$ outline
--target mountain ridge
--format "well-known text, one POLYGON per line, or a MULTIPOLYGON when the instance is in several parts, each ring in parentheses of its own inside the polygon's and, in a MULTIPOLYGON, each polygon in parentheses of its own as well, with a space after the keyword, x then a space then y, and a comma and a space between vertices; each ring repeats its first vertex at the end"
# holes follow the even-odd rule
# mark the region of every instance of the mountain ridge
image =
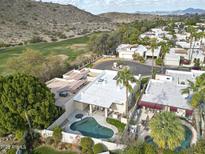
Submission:
POLYGON ((109 19, 97 16, 85 11, 78 8, 72 5, 63 5, 55 3, 44 2, 40 2, 29 0, 0 0, 0 31, 1 35, 0 42, 15 44, 22 43, 26 41, 30 40, 34 37, 40 37, 47 41, 56 40, 79 36, 89 33, 97 31, 108 31, 114 28, 113 24, 109 19))

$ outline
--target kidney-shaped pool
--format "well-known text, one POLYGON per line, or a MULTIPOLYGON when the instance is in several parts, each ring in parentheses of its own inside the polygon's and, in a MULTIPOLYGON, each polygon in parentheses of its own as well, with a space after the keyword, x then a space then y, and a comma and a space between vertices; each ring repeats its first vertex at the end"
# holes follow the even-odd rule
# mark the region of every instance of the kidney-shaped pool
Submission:
POLYGON ((79 131, 82 135, 96 138, 110 138, 112 137, 114 133, 112 129, 102 126, 99 124, 98 123, 93 117, 87 117, 79 121, 75 122, 70 126, 71 130, 75 131, 79 131))

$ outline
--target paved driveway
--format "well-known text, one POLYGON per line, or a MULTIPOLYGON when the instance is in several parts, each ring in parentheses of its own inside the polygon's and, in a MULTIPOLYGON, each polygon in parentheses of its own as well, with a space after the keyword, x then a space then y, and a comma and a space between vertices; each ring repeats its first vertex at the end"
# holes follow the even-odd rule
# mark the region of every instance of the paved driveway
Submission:
MULTIPOLYGON (((151 75, 151 66, 149 66, 145 65, 130 61, 123 61, 124 65, 125 65, 129 66, 131 71, 136 75, 140 74, 143 75, 151 75)), ((118 62, 118 60, 112 60, 108 61, 105 61, 98 64, 93 67, 93 68, 97 69, 106 70, 113 70, 112 67, 114 62, 118 62)), ((157 70, 159 71, 160 69, 158 68, 157 70)))

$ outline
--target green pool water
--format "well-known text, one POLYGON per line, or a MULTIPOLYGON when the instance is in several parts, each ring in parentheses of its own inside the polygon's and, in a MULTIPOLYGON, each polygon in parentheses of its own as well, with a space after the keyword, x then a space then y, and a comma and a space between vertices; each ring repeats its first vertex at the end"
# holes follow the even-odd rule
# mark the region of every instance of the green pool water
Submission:
POLYGON ((96 138, 110 138, 112 137, 114 133, 112 129, 102 126, 99 124, 97 122, 94 118, 90 117, 87 117, 79 121, 75 122, 70 126, 71 130, 75 131, 79 131, 82 135, 96 138))
MULTIPOLYGON (((181 146, 177 147, 175 150, 175 152, 178 152, 185 149, 189 148, 191 143, 192 136, 192 132, 188 127, 184 126, 185 132, 185 138, 183 142, 182 140, 181 146)), ((150 144, 155 144, 156 145, 153 141, 153 140, 150 136, 146 136, 148 137, 145 137, 145 142, 149 143, 150 144)))

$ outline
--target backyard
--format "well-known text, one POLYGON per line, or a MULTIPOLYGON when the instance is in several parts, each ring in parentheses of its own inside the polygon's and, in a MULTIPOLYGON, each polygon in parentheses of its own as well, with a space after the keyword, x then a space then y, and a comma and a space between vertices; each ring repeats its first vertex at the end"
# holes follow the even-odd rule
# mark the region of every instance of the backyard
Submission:
POLYGON ((8 59, 12 57, 18 56, 20 54, 28 48, 38 51, 42 52, 42 54, 46 56, 49 55, 61 55, 67 57, 68 57, 69 61, 74 61, 78 56, 86 54, 86 55, 90 54, 88 53, 87 44, 90 36, 84 36, 78 38, 70 39, 58 42, 51 42, 49 43, 45 42, 32 44, 19 46, 13 47, 4 48, 0 49, 0 74, 5 74, 9 73, 7 68, 6 65, 8 59))

